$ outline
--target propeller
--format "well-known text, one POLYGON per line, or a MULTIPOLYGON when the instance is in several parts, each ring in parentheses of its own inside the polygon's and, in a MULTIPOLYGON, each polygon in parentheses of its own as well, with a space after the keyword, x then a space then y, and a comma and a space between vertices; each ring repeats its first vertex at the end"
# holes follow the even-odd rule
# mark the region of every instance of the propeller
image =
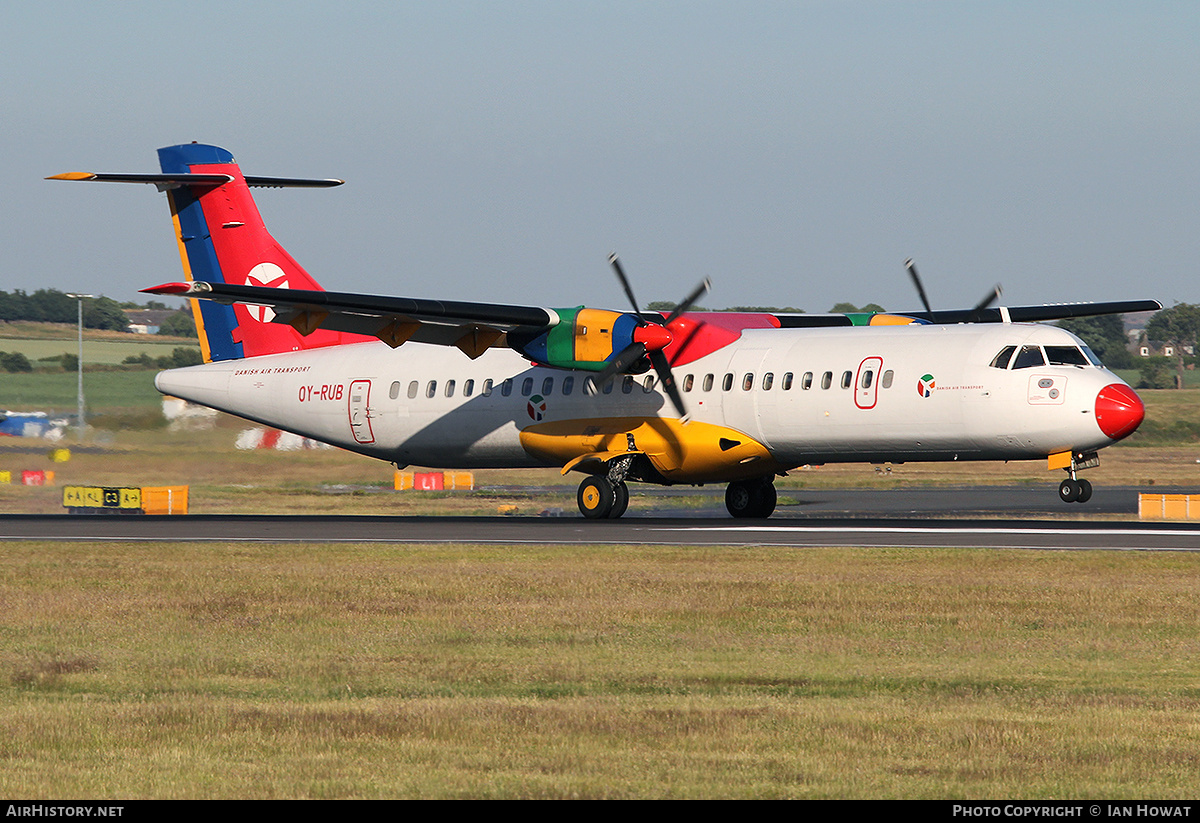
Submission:
POLYGON ((668 325, 689 310, 696 301, 711 288, 711 281, 706 278, 675 308, 665 320, 657 313, 643 314, 635 297, 632 288, 616 254, 611 254, 609 260, 639 321, 639 326, 633 333, 633 342, 617 354, 595 379, 596 385, 601 385, 619 373, 625 372, 644 357, 648 356, 663 388, 682 417, 687 417, 687 412, 663 349, 673 341, 668 325))
MULTIPOLYGON (((905 267, 916 289, 926 311, 926 318, 933 323, 933 310, 927 296, 913 260, 909 258, 905 263, 905 267)), ((998 284, 970 311, 971 322, 978 322, 982 316, 982 312, 999 299, 1002 293, 1002 287, 998 284)))
POLYGON ((926 310, 927 317, 932 323, 932 317, 933 311, 912 258, 905 261, 905 267, 911 279, 926 310))

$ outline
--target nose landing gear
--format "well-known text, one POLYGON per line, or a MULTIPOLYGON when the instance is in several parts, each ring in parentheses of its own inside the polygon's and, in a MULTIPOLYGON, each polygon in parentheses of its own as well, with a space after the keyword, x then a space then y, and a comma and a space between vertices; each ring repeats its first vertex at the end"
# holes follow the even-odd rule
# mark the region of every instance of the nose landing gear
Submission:
POLYGON ((1062 481, 1059 487, 1059 493, 1060 499, 1064 502, 1074 502, 1083 503, 1088 501, 1092 494, 1092 485, 1087 479, 1075 479, 1069 478, 1062 481))
POLYGON ((1077 471, 1099 465, 1099 459, 1097 454, 1072 453, 1069 465, 1064 467, 1069 476, 1059 486, 1059 497, 1064 502, 1086 503, 1092 495, 1092 485, 1088 480, 1077 478, 1077 471))

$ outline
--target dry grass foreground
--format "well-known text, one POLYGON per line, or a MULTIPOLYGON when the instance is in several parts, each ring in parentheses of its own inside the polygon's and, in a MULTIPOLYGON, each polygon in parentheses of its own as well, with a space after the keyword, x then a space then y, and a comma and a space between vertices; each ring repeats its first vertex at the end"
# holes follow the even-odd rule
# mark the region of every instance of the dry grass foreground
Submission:
POLYGON ((738 548, 5 543, 0 555, 0 795, 19 798, 744 797, 1194 798, 1200 763, 1200 559, 1190 554, 1154 553, 738 548))

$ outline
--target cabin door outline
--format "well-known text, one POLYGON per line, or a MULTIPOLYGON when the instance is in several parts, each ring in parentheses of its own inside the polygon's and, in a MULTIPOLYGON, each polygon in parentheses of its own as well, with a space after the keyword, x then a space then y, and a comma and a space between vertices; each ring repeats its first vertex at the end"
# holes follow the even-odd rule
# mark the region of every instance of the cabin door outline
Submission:
POLYGON ((366 379, 351 381, 348 393, 348 415, 351 432, 356 442, 360 444, 373 444, 375 440, 370 420, 370 399, 371 381, 366 379))

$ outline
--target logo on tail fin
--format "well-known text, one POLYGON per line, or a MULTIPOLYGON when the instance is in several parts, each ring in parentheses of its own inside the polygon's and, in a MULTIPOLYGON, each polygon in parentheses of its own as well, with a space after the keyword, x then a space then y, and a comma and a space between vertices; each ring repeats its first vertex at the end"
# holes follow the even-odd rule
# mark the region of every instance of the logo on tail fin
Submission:
MULTIPOLYGON (((273 263, 260 263, 252 268, 247 274, 244 285, 286 289, 290 287, 286 274, 281 267, 273 263)), ((272 321, 276 313, 268 306, 247 305, 246 307, 251 317, 261 323, 268 323, 272 321)))

